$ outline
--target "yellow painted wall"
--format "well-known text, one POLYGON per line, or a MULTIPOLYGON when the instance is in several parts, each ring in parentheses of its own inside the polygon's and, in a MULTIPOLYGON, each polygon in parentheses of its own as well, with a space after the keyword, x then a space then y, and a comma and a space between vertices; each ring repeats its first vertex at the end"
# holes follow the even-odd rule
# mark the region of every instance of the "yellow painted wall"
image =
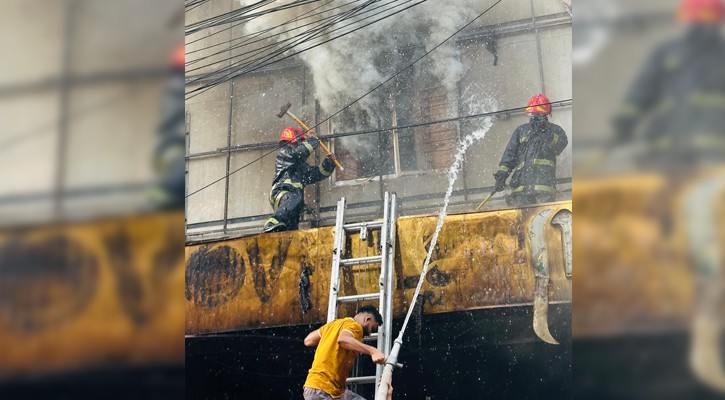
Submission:
POLYGON ((183 363, 184 351, 183 327, 184 309, 182 301, 184 284, 183 253, 184 234, 183 213, 172 212, 119 218, 60 226, 31 228, 0 232, 0 375, 19 375, 30 372, 71 370, 102 365, 145 365, 155 363, 183 363))
MULTIPOLYGON (((315 229, 259 235, 219 242, 186 246, 186 334, 195 334, 304 323, 318 323, 326 320, 334 232, 332 226, 315 229), (301 274, 309 273, 310 288, 300 291, 301 274), (308 295, 310 307, 303 307, 308 295)), ((437 313, 457 310, 504 306, 533 302, 534 276, 526 237, 530 220, 539 212, 546 209, 571 209, 571 202, 561 202, 535 207, 448 216, 439 237, 421 293, 424 299, 424 313, 437 313)), ((394 312, 395 317, 404 315, 420 274, 437 217, 403 217, 398 219, 395 265, 394 312)), ((547 231, 551 279, 550 301, 571 301, 571 282, 564 273, 560 231, 552 228, 547 231)), ((379 272, 363 265, 341 274, 341 295, 376 292, 379 272)), ((347 258, 379 254, 376 244, 377 234, 372 240, 362 241, 354 234, 347 238, 347 258)), ((340 314, 354 312, 355 304, 340 306, 340 314)))

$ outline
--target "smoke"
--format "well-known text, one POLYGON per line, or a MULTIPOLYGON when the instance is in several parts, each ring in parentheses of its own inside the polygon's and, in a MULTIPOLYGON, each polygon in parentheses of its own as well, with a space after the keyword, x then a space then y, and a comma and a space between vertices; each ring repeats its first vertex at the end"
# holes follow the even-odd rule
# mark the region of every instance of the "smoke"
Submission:
MULTIPOLYGON (((448 37, 480 12, 474 0, 456 0, 447 2, 426 2, 311 50, 299 55, 309 68, 313 79, 314 93, 325 113, 331 114, 359 97, 448 37)), ((450 98, 456 98, 456 85, 465 71, 454 41, 450 40, 416 65, 416 80, 420 76, 431 81, 429 86, 441 85, 447 89, 450 98)), ((318 4, 296 7, 284 12, 277 12, 252 20, 244 25, 248 32, 254 32, 289 21, 308 12, 312 14, 336 7, 333 11, 294 22, 301 25, 350 9, 364 3, 339 0, 334 0, 325 7, 312 11, 318 4)), ((304 48, 408 6, 413 5, 415 1, 390 2, 386 0, 377 0, 367 7, 368 12, 354 19, 371 16, 360 23, 298 46, 304 48)), ((360 101, 355 107, 365 109, 370 121, 355 121, 353 129, 376 123, 376 107, 385 101, 385 97, 405 96, 394 88, 392 93, 380 90, 360 101)), ((277 35, 276 40, 284 40, 314 26, 308 26, 298 30, 277 35)), ((338 22, 327 31, 349 24, 352 20, 338 22)), ((239 0, 243 7, 256 0, 239 0)), ((397 101, 407 101, 398 97, 397 101)))

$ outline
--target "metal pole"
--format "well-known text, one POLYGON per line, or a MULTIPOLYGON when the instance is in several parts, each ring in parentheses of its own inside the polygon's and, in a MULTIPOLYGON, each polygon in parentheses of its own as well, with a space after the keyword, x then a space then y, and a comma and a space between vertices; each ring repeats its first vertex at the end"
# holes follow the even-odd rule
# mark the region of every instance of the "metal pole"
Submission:
MULTIPOLYGON (((468 194, 468 190, 467 179, 465 153, 461 166, 462 180, 463 190, 464 202, 468 202, 469 198, 468 194)), ((460 100, 462 97, 461 83, 460 80, 457 84, 457 100, 456 98, 458 117, 462 116, 461 115, 461 102, 460 100)), ((464 135, 463 134, 462 124, 461 119, 457 121, 459 136, 459 141, 463 139, 464 135)))
POLYGON ((61 68, 61 74, 59 100, 59 112, 58 139, 56 155, 56 169, 54 199, 54 215, 57 220, 63 220, 63 215, 64 195, 68 132, 69 124, 69 93, 70 87, 69 82, 71 65, 72 51, 73 30, 75 19, 76 0, 66 0, 65 7, 66 13, 65 17, 64 38, 61 68))
MULTIPOLYGON (((385 195, 384 191, 383 174, 383 132, 378 132, 378 152, 379 157, 378 161, 379 175, 379 194, 382 203, 384 201, 385 195)), ((378 119, 378 129, 380 129, 381 125, 380 119, 378 119)), ((383 209, 385 206, 383 204, 383 209)))
POLYGON ((227 230, 228 220, 229 185, 230 164, 231 158, 231 146, 232 126, 233 104, 233 99, 234 81, 230 80, 229 112, 228 125, 227 150, 225 184, 224 211, 224 221, 223 230, 225 234, 227 230))
POLYGON ((537 23, 536 18, 534 4, 534 0, 530 0, 531 9, 532 17, 532 23, 534 28, 536 41, 538 61, 539 70, 540 84, 541 93, 546 93, 543 68, 543 63, 541 50, 540 37, 537 23))
MULTIPOLYGON (((314 219, 312 223, 312 227, 319 227, 320 221, 320 209, 321 193, 320 182, 315 183, 315 212, 314 219)), ((319 124, 320 112, 320 108, 319 101, 315 100, 315 113, 314 117, 315 125, 319 124)), ((316 165, 320 165, 320 160, 319 151, 315 151, 315 161, 316 165)), ((304 80, 303 82, 303 88, 304 86, 304 80)))
MULTIPOLYGON (((225 183, 224 206, 224 216, 223 231, 226 235, 228 226, 228 214, 229 192, 229 180, 231 157, 231 143, 233 115, 233 104, 234 84, 234 80, 230 78, 229 95, 229 102, 228 125, 226 165, 225 183)), ((233 37, 233 29, 230 28, 229 37, 231 41, 233 37)), ((231 57, 231 46, 228 52, 230 59, 231 57)), ((230 27, 232 26, 230 22, 230 27)))

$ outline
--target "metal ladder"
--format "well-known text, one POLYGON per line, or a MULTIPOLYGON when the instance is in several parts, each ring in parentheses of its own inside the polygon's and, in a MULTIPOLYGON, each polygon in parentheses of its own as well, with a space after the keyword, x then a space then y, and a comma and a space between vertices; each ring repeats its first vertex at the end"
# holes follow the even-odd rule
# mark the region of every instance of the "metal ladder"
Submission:
MULTIPOLYGON (((370 340, 376 340, 378 349, 387 357, 390 351, 392 343, 392 316, 393 300, 392 295, 395 246, 396 220, 396 194, 386 192, 384 198, 383 219, 371 222, 344 223, 344 216, 346 201, 343 196, 337 203, 337 209, 328 311, 327 318, 328 322, 338 318, 337 311, 339 305, 354 302, 379 299, 379 311, 382 315, 384 324, 379 327, 377 335, 372 333, 370 340), (380 264, 379 287, 378 292, 345 296, 339 296, 340 278, 340 267, 350 267, 365 264, 380 264), (348 233, 359 232, 362 240, 366 239, 369 229, 380 229, 380 255, 356 258, 343 259, 345 240, 348 233)), ((378 383, 384 366, 377 365, 375 376, 355 376, 347 379, 346 384, 357 384, 378 383)))

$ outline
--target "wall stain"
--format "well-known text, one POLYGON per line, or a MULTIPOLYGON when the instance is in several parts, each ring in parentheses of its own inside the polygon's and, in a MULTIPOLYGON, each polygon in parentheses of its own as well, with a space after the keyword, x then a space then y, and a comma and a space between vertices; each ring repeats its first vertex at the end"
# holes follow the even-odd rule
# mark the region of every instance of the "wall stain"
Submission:
POLYGON ((440 271, 437 265, 431 269, 427 272, 426 277, 426 281, 432 285, 439 287, 446 286, 450 283, 451 279, 451 275, 447 273, 440 271))
POLYGON ((79 315, 90 302, 97 290, 99 266, 97 257, 80 243, 63 234, 57 234, 40 241, 30 241, 26 236, 10 239, 0 247, 0 309, 6 310, 7 323, 1 324, 29 333, 39 331, 69 320, 75 316, 79 315))
POLYGON ((184 252, 178 250, 184 246, 184 230, 182 226, 175 226, 175 224, 171 224, 166 227, 165 238, 162 246, 156 252, 153 257, 153 262, 151 274, 152 287, 159 288, 178 267, 183 262, 184 252))
POLYGON ((236 296, 244 282, 246 269, 244 260, 236 250, 228 246, 220 246, 212 249, 211 245, 204 245, 191 254, 186 265, 186 287, 185 298, 197 305, 209 308, 221 306, 236 296))
POLYGON ((260 253, 259 244, 257 240, 254 240, 247 245, 246 250, 252 272, 253 281, 255 290, 258 297, 262 303, 267 303, 271 297, 271 289, 268 283, 266 275, 262 265, 260 253))
POLYGON ((132 261, 132 257, 131 241, 128 232, 120 225, 113 233, 104 237, 104 242, 108 250, 109 259, 111 268, 116 277, 116 286, 122 307, 135 325, 141 325, 145 323, 149 320, 151 312, 148 308, 146 298, 148 294, 142 283, 140 275, 132 261))
POLYGON ((269 274, 270 280, 276 281, 281 271, 286 260, 292 239, 291 237, 286 237, 277 241, 277 252, 273 256, 269 274))
POLYGON ((246 250, 252 272, 253 280, 256 294, 262 303, 266 303, 271 300, 273 292, 273 285, 278 279, 282 271, 287 258, 292 239, 293 238, 289 237, 277 241, 277 248, 276 252, 272 257, 271 263, 269 269, 269 276, 266 272, 262 261, 262 257, 258 240, 255 240, 247 245, 246 250))
POLYGON ((310 275, 312 275, 313 271, 310 265, 306 263, 306 259, 303 257, 300 262, 300 266, 301 268, 299 285, 300 303, 301 309, 303 314, 305 314, 312 309, 310 289, 311 285, 310 280, 310 275))
MULTIPOLYGON (((430 284, 438 287, 447 286, 451 280, 450 274, 441 271, 437 265, 439 261, 444 260, 447 256, 448 248, 445 243, 441 249, 441 243, 437 242, 433 250, 429 264, 429 270, 426 274, 426 279, 430 284)), ((432 240, 432 234, 429 236, 427 235, 423 237, 424 248, 427 256, 428 251, 430 251, 430 243, 432 240)))
POLYGON ((402 279, 402 287, 398 285, 398 289, 409 289, 416 288, 420 277, 419 275, 409 275, 411 276, 407 276, 402 279))

